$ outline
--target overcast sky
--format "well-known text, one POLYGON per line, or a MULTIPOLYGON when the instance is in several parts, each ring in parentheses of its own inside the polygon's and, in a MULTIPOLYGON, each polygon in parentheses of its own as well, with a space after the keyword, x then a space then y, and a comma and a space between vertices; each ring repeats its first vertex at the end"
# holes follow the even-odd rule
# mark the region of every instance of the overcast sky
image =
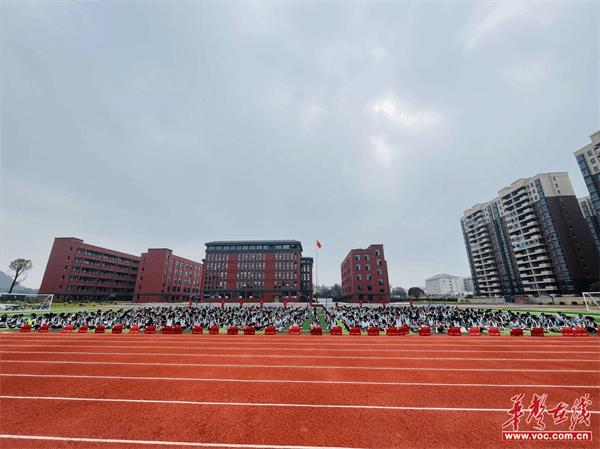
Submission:
POLYGON ((39 287, 54 236, 77 236, 93 244, 137 254, 149 247, 169 247, 184 258, 203 259, 206 240, 299 238, 307 255, 314 256, 316 238, 324 244, 319 253, 319 283, 340 282, 340 263, 350 249, 383 242, 392 286, 424 285, 425 278, 441 272, 467 276, 469 270, 459 220, 465 208, 493 198, 499 189, 519 178, 546 171, 568 171, 579 197, 587 193, 573 155, 599 127, 599 2, 420 3, 414 2, 356 3, 251 3, 183 2, 1 3, 2 223, 0 269, 6 271, 9 261, 18 257, 31 258, 35 267, 24 285, 39 287))

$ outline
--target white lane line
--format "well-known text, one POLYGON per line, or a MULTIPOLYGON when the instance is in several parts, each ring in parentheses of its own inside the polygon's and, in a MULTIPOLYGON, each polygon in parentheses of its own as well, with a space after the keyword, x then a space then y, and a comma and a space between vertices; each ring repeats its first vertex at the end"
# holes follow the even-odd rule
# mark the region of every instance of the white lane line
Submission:
POLYGON ((530 362, 556 362, 585 363, 589 362, 600 363, 600 359, 590 359, 528 358, 485 358, 463 357, 392 357, 370 356, 345 356, 311 355, 294 355, 288 354, 284 355, 260 354, 217 354, 195 353, 166 353, 144 352, 107 352, 85 351, 0 351, 0 354, 39 354, 84 355, 101 355, 167 357, 202 357, 225 358, 261 358, 302 359, 349 359, 354 360, 358 359, 367 360, 418 360, 481 361, 507 361, 530 362))
POLYGON ((331 446, 276 445, 266 444, 250 444, 228 443, 192 442, 153 440, 140 440, 118 439, 75 437, 52 436, 22 435, 0 434, 0 439, 19 440, 67 442, 96 443, 123 444, 138 445, 157 445, 172 446, 193 447, 216 448, 255 449, 362 449, 358 448, 331 446))
POLYGON ((568 369, 539 369, 535 368, 531 369, 517 368, 442 368, 412 367, 392 367, 370 366, 347 366, 291 365, 253 364, 218 364, 184 363, 142 362, 84 361, 44 360, 8 360, 2 359, 0 363, 17 363, 26 364, 30 363, 47 364, 102 365, 118 365, 149 366, 202 367, 216 368, 231 367, 236 368, 301 369, 320 369, 386 371, 439 371, 470 372, 529 372, 533 373, 548 372, 573 373, 600 373, 600 370, 568 369))
POLYGON ((332 385, 356 385, 379 386, 430 386, 443 387, 510 388, 565 388, 588 389, 600 389, 600 385, 567 385, 545 384, 498 384, 476 383, 448 383, 426 382, 395 382, 373 381, 346 381, 324 380, 299 380, 277 379, 250 379, 216 378, 166 377, 130 376, 85 375, 51 374, 21 373, 0 373, 0 377, 14 377, 47 378, 67 379, 71 378, 82 379, 125 380, 164 381, 179 381, 202 382, 227 383, 303 384, 332 385))
MULTIPOLYGON (((270 351, 284 351, 290 348, 283 348, 268 346, 257 346, 253 347, 243 346, 201 346, 173 346, 137 345, 115 345, 93 344, 89 345, 79 344, 47 344, 43 345, 35 344, 2 344, 1 347, 15 347, 38 348, 42 346, 45 348, 121 348, 153 349, 191 349, 214 350, 247 350, 270 351)), ((524 353, 545 354, 600 354, 600 345, 598 351, 548 351, 526 350, 521 349, 513 350, 503 350, 487 349, 483 350, 475 349, 451 349, 435 350, 399 348, 395 349, 381 349, 367 348, 363 349, 333 348, 324 348, 320 346, 313 348, 292 348, 296 351, 315 351, 350 352, 411 352, 435 352, 470 353, 516 353, 520 354, 524 353)))
MULTIPOLYGON (((480 408, 458 407, 439 407, 405 406, 367 405, 341 404, 320 404, 298 403, 274 403, 240 402, 202 401, 166 400, 144 399, 106 398, 67 397, 57 396, 30 396, 8 395, 1 395, 0 399, 13 400, 69 401, 80 402, 125 403, 156 404, 181 405, 232 407, 281 408, 305 408, 328 409, 349 409, 370 410, 409 411, 458 412, 507 412, 507 408, 480 408)), ((592 414, 600 414, 600 411, 593 410, 588 412, 592 414)), ((523 411, 529 411, 529 409, 524 408, 523 411)))

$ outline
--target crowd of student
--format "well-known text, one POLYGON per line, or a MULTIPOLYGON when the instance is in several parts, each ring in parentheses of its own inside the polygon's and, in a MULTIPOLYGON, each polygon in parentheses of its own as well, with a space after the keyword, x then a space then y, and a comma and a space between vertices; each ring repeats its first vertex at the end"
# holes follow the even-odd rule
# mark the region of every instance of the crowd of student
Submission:
MULTIPOLYGON (((311 327, 322 327, 317 310, 305 304, 285 307, 281 305, 247 305, 240 306, 201 305, 187 306, 152 306, 106 310, 69 312, 26 313, 0 316, 0 328, 18 329, 24 324, 30 324, 34 329, 46 323, 53 329, 59 329, 67 325, 78 327, 86 325, 91 329, 100 325, 108 329, 118 324, 128 328, 135 325, 145 327, 149 325, 164 326, 180 326, 186 330, 198 325, 206 328, 216 325, 223 328, 252 326, 259 330, 272 324, 280 331, 291 325, 301 326, 308 319, 311 327)), ((598 333, 598 325, 592 316, 568 316, 560 312, 555 314, 520 312, 512 310, 496 310, 437 305, 429 306, 363 306, 338 304, 324 309, 323 318, 326 329, 340 325, 348 328, 359 327, 365 330, 374 325, 383 330, 391 326, 408 326, 413 332, 424 326, 429 326, 432 332, 443 334, 452 326, 460 327, 465 331, 473 326, 483 330, 493 326, 501 329, 541 327, 550 332, 559 332, 562 327, 582 327, 593 333, 598 333)))
POLYGON ((557 332, 564 327, 584 327, 590 332, 598 332, 598 325, 593 316, 568 316, 561 312, 556 314, 520 312, 509 310, 496 310, 437 305, 412 307, 408 306, 391 306, 359 307, 344 305, 328 309, 327 320, 330 324, 333 320, 339 320, 346 328, 359 327, 364 330, 371 326, 377 326, 384 329, 390 326, 400 327, 406 325, 415 332, 422 326, 429 326, 434 333, 446 333, 449 327, 453 326, 460 327, 464 331, 472 327, 476 327, 482 330, 492 327, 503 329, 519 328, 528 329, 536 327, 541 327, 548 331, 557 332))
POLYGON ((205 328, 215 325, 225 328, 236 326, 240 327, 253 326, 258 330, 273 324, 279 331, 290 325, 302 325, 310 311, 306 306, 300 307, 267 306, 251 305, 222 307, 214 305, 188 307, 179 306, 167 307, 139 307, 127 309, 109 310, 83 311, 68 313, 37 313, 19 314, 11 316, 4 315, 0 316, 0 327, 16 329, 27 323, 36 328, 44 324, 49 324, 51 329, 59 329, 67 325, 78 327, 85 325, 92 329, 100 325, 108 329, 118 324, 122 325, 126 328, 137 325, 143 328, 150 325, 163 326, 174 326, 178 325, 185 329, 195 326, 201 326, 205 328))

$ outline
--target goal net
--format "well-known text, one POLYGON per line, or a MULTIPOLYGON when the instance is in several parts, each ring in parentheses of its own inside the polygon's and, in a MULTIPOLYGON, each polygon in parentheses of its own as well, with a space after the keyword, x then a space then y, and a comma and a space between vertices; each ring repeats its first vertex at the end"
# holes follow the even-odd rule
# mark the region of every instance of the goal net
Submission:
POLYGON ((582 294, 586 308, 589 312, 590 306, 595 307, 600 309, 600 292, 582 292, 582 294))
POLYGON ((42 294, 0 293, 0 310, 5 311, 34 310, 50 310, 54 294, 42 294))

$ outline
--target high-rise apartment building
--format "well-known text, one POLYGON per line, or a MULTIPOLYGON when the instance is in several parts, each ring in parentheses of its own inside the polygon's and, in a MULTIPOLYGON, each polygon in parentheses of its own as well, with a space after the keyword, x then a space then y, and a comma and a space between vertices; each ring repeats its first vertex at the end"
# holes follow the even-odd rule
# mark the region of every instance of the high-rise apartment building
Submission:
POLYGON ((590 199, 594 215, 600 218, 600 130, 590 136, 591 143, 588 144, 574 153, 578 164, 583 176, 590 195, 590 199))
POLYGON ((587 223, 593 238, 596 246, 600 253, 600 217, 596 214, 592 204, 590 196, 586 196, 588 197, 579 198, 579 203, 584 217, 587 223))
POLYGON ((345 258, 341 264, 342 286, 342 297, 346 300, 357 302, 361 301, 368 302, 389 302, 390 294, 387 265, 382 244, 373 244, 365 249, 352 249, 345 258))
POLYGON ((270 241, 218 241, 206 243, 206 257, 204 261, 202 285, 202 298, 210 299, 241 300, 239 299, 260 300, 267 302, 294 301, 306 301, 312 299, 312 258, 303 258, 301 241, 294 240, 272 240, 270 241))
POLYGON ((567 174, 562 172, 539 174, 530 178, 520 179, 499 191, 498 197, 487 203, 477 205, 465 212, 461 221, 476 294, 486 296, 497 296, 561 294, 574 294, 585 290, 599 278, 599 253, 594 244, 593 239, 582 213, 567 174))

